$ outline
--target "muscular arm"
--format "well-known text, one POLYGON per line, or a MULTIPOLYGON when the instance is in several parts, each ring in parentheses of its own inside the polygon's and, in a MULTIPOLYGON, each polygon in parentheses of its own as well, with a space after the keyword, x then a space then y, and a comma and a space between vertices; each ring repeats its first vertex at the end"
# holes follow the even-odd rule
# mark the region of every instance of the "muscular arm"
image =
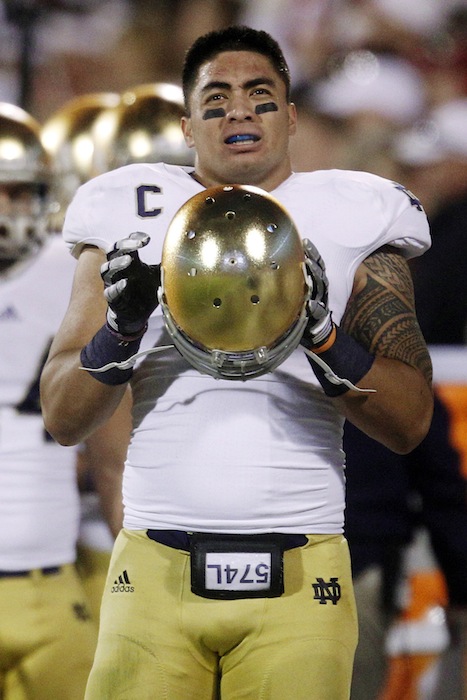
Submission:
POLYGON ((41 405, 45 426, 52 436, 60 443, 66 445, 78 444, 84 440, 97 428, 105 423, 115 411, 126 391, 126 385, 110 386, 100 383, 86 372, 80 369, 80 352, 105 322, 107 306, 103 293, 104 287, 100 274, 100 267, 106 258, 103 252, 96 248, 88 247, 82 251, 78 262, 69 306, 60 328, 53 341, 41 378, 41 405))
POLYGON ((384 247, 367 258, 358 268, 352 293, 340 326, 376 358, 370 370, 360 382, 359 386, 377 389, 375 394, 361 395, 351 391, 336 399, 340 411, 357 427, 395 452, 406 453, 415 448, 427 433, 431 420, 433 408, 431 360, 416 318, 412 281, 408 265, 400 253, 389 247, 384 247))
POLYGON ((122 492, 122 477, 132 425, 131 414, 131 390, 127 386, 127 390, 120 404, 110 419, 102 426, 94 431, 84 443, 84 449, 80 454, 82 471, 91 473, 93 482, 99 498, 102 513, 113 535, 116 536, 122 527, 123 515, 122 492))

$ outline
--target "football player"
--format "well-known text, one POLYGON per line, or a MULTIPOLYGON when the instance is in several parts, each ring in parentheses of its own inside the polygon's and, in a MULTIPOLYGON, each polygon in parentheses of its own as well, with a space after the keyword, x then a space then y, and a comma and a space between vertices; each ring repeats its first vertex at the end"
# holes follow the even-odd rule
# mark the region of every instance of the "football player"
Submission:
POLYGON ((3 699, 23 697, 39 700, 82 698, 93 657, 97 636, 97 626, 91 618, 86 596, 74 566, 79 520, 79 500, 76 479, 76 448, 59 446, 45 430, 41 415, 39 397, 39 376, 51 341, 68 303, 75 266, 66 251, 61 237, 49 233, 51 166, 40 140, 40 126, 30 115, 16 105, 0 103, 0 489, 2 496, 0 515, 0 694, 3 699))
POLYGON ((417 199, 402 186, 366 173, 332 171, 292 173, 288 145, 298 118, 289 94, 291 77, 279 45, 265 32, 233 26, 199 38, 187 53, 183 74, 185 112, 181 124, 187 145, 195 149, 194 168, 157 163, 132 164, 95 178, 78 190, 65 220, 64 237, 78 261, 72 301, 51 349, 41 380, 47 429, 64 445, 80 442, 115 411, 131 384, 133 427, 124 473, 124 526, 115 544, 102 603, 98 646, 86 693, 87 700, 121 697, 149 700, 155 697, 213 699, 219 679, 221 699, 344 700, 349 697, 357 624, 348 548, 343 533, 345 484, 342 428, 345 417, 397 453, 409 452, 425 437, 432 416, 431 361, 416 320, 407 258, 421 254, 430 244, 426 215, 417 199), (288 308, 287 286, 280 270, 288 249, 296 251, 292 235, 294 225, 303 241, 301 262, 303 298, 295 317, 272 339, 265 319, 280 295, 288 308), (189 224, 168 258, 163 256, 165 246, 179 211, 189 224), (187 327, 192 315, 176 316, 188 303, 197 315, 196 300, 214 322, 187 327), (251 219, 239 248, 236 220, 252 204, 251 219), (291 218, 270 220, 269 197, 291 218), (254 313, 266 331, 264 343, 253 335, 254 313), (271 253, 275 239, 283 242, 278 260, 271 253), (197 263, 186 268, 186 255, 194 250, 197 263), (170 298, 170 278, 181 293, 170 298))

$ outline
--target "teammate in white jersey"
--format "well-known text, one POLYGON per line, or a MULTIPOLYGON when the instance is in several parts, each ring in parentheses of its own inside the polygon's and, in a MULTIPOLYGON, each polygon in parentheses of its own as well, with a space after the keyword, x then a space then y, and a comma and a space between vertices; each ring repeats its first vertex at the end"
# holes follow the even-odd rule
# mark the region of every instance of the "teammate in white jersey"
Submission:
MULTIPOLYGON (((42 420, 39 397, 39 376, 54 334, 66 310, 76 264, 68 253, 61 236, 49 232, 51 169, 49 160, 40 140, 40 127, 32 117, 18 106, 0 102, 0 488, 2 495, 0 515, 0 696, 6 700, 82 700, 97 641, 97 620, 91 617, 87 596, 75 568, 80 509, 77 481, 77 449, 58 445, 46 431, 42 420)), ((114 427, 105 425, 86 443, 100 476, 112 460, 114 469, 110 483, 117 482, 114 427), (104 439, 104 430, 112 430, 112 442, 104 439)), ((123 436, 125 422, 119 423, 123 436)), ((113 426, 121 411, 111 421, 113 426)))
MULTIPOLYGON (((342 534, 345 484, 342 427, 345 417, 397 453, 409 452, 426 434, 432 415, 431 362, 416 320, 407 258, 421 254, 430 244, 427 220, 419 201, 401 186, 370 174, 334 171, 294 174, 287 150, 297 122, 287 66, 278 45, 268 34, 243 27, 231 27, 199 38, 187 53, 183 75, 186 114, 181 125, 187 144, 196 149, 195 168, 159 164, 131 165, 91 180, 78 191, 65 219, 64 236, 78 262, 72 298, 42 374, 43 409, 47 428, 63 444, 78 443, 114 412, 130 383, 133 397, 133 427, 124 474, 124 527, 115 544, 102 605, 98 647, 86 694, 87 700, 133 699, 252 700, 343 700, 348 697, 357 632, 356 617, 347 544, 342 534), (177 340, 170 328, 159 268, 167 230, 177 210, 205 189, 228 184, 258 187, 272 195, 288 212, 303 240, 305 266, 313 293, 306 306, 306 324, 297 349, 283 355, 282 362, 242 377, 214 377, 203 369, 204 349, 186 339, 185 348, 140 356, 136 364, 92 371, 177 340)), ((280 344, 264 350, 272 358, 280 344)), ((216 354, 206 352, 207 364, 216 354)))
POLYGON ((0 103, 0 112, 0 322, 0 530, 0 696, 6 700, 27 699, 41 700, 82 698, 97 639, 97 625, 91 619, 85 594, 74 567, 79 518, 79 500, 76 479, 76 449, 58 445, 45 430, 39 406, 39 375, 53 336, 65 311, 76 263, 69 256, 60 236, 47 234, 47 189, 50 183, 49 163, 40 143, 38 123, 18 106, 0 103))

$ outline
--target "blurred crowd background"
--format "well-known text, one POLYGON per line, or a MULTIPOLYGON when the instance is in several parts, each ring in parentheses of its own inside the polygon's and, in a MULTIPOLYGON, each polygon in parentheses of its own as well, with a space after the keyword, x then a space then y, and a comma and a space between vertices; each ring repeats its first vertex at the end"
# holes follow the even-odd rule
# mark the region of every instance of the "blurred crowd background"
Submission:
POLYGON ((119 92, 133 85, 158 80, 178 82, 185 50, 199 34, 234 23, 245 23, 271 32, 283 47, 290 66, 295 89, 308 88, 322 82, 316 97, 320 111, 343 119, 359 109, 377 112, 388 120, 407 124, 422 116, 425 109, 458 97, 466 97, 466 0, 252 0, 1 0, 0 7, 0 95, 3 100, 18 103, 42 122, 75 95, 104 90, 119 92), (327 82, 341 70, 340 82, 327 82))
POLYGON ((20 105, 42 124, 77 96, 102 92, 119 94, 138 85, 159 81, 178 84, 185 50, 199 34, 238 22, 267 30, 280 42, 291 68, 294 98, 300 108, 300 129, 292 144, 295 170, 336 167, 367 170, 404 182, 420 199, 432 218, 447 198, 457 197, 465 187, 465 161, 467 157, 466 101, 467 97, 467 0, 257 0, 1 0, 0 5, 0 100, 20 105))
MULTIPOLYGON (((43 126, 44 145, 54 119, 86 103, 89 121, 103 109, 116 112, 136 99, 139 91, 147 95, 154 83, 171 90, 174 103, 180 101, 179 86, 184 53, 196 37, 208 31, 240 23, 269 31, 280 43, 291 68, 293 96, 299 110, 299 129, 291 144, 294 170, 337 168, 369 171, 402 183, 423 203, 432 227, 433 248, 412 266, 420 323, 433 355, 436 391, 449 413, 449 441, 467 478, 467 0, 0 0, 0 101, 22 107, 43 126)), ((398 592, 398 615, 386 642, 390 664, 380 700, 432 700, 435 696, 433 676, 436 663, 455 633, 443 611, 449 610, 449 586, 430 545, 430 530, 418 525, 403 558, 404 580, 398 592)), ((92 165, 83 172, 82 181, 97 173, 121 165, 115 141, 108 141, 106 157, 92 158, 92 165)), ((466 601, 456 601, 465 636, 467 624, 467 569, 458 578, 465 583, 466 601)), ((80 183, 74 179, 71 191, 80 183)), ((180 118, 174 106, 173 117, 180 118)))

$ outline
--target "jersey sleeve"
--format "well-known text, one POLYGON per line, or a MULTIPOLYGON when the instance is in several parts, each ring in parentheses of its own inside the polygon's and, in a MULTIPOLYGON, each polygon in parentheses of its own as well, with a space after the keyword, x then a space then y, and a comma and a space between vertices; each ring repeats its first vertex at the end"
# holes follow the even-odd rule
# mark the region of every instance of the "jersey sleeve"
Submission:
POLYGON ((78 258, 84 245, 91 245, 100 248, 106 253, 111 249, 113 242, 106 237, 107 227, 103 221, 100 225, 99 218, 112 204, 104 202, 105 176, 100 176, 81 186, 77 191, 66 213, 62 235, 67 246, 74 257, 78 258))
POLYGON ((387 220, 390 222, 384 237, 386 243, 398 248, 404 256, 408 259, 422 255, 431 245, 431 239, 428 220, 420 200, 409 190, 398 182, 384 181, 381 190, 383 197, 383 206, 388 207, 391 213, 387 220))

